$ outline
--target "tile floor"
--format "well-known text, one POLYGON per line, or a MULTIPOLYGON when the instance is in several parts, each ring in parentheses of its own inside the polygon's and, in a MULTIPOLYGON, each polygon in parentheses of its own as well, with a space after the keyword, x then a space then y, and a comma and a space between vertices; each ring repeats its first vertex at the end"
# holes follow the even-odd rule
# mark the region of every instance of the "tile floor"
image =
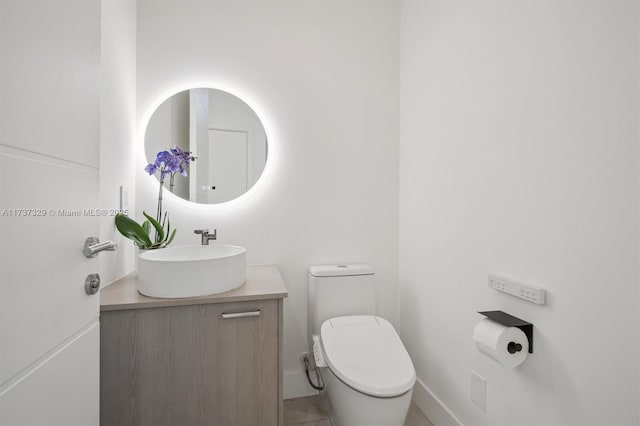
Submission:
MULTIPOLYGON (((323 404, 319 395, 289 399, 284 401, 284 426, 331 426, 323 404)), ((419 408, 412 403, 404 426, 432 426, 431 422, 426 418, 419 408)))

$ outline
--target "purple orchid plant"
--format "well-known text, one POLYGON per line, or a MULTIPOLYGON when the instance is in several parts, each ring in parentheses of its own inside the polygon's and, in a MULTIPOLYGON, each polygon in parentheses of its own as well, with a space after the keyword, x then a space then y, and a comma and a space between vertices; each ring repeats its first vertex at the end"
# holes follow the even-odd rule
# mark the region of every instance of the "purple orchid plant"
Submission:
POLYGON ((173 193, 175 175, 179 173, 183 176, 187 177, 187 170, 191 162, 197 159, 192 153, 177 146, 175 146, 168 151, 161 151, 157 153, 155 161, 147 165, 144 170, 151 176, 160 171, 159 182, 160 182, 159 189, 158 202, 156 220, 164 225, 167 216, 163 217, 162 206, 164 181, 167 174, 170 178, 169 185, 169 190, 173 193))
POLYGON ((150 175, 160 172, 160 183, 156 219, 142 211, 146 219, 141 225, 123 213, 118 213, 115 218, 115 226, 124 237, 131 239, 141 249, 147 250, 164 248, 170 244, 175 236, 177 230, 171 228, 167 213, 162 212, 163 189, 166 176, 170 176, 169 190, 173 192, 175 174, 186 176, 190 163, 197 159, 191 153, 176 146, 167 151, 159 151, 154 162, 147 165, 144 170, 150 175), (150 235, 152 226, 155 230, 155 237, 152 242, 150 235))

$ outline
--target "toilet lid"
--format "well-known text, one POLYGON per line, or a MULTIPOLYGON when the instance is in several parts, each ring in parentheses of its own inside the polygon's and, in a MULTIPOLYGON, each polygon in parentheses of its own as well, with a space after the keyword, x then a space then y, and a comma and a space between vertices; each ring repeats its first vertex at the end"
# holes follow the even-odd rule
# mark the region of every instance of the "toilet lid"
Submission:
POLYGON ((404 346, 392 325, 386 320, 376 316, 362 315, 338 317, 327 320, 321 325, 321 340, 326 362, 333 373, 341 380, 349 386, 363 393, 378 397, 391 397, 400 395, 410 390, 416 381, 415 371, 411 360, 404 346))

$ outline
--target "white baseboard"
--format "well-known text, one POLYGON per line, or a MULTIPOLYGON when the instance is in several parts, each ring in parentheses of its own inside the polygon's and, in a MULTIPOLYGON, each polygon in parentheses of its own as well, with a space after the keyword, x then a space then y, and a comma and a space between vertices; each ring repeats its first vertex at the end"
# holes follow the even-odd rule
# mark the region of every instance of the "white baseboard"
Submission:
POLYGON ((284 388, 283 393, 284 399, 288 399, 293 398, 309 396, 318 394, 318 391, 314 389, 309 385, 305 372, 302 370, 288 370, 284 372, 283 383, 284 388))
POLYGON ((441 400, 430 390, 422 380, 418 378, 414 387, 412 399, 415 403, 435 426, 463 426, 463 424, 441 400))

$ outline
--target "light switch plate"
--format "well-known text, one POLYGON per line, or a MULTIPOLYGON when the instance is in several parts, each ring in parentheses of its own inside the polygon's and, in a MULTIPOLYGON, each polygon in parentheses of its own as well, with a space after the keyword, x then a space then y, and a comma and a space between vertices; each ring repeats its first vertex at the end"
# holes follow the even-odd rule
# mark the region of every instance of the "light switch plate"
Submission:
POLYGON ((129 202, 128 197, 129 195, 127 186, 120 186, 120 211, 126 212, 129 208, 129 202))
POLYGON ((472 370, 471 375, 470 392, 471 400, 479 407, 484 411, 486 411, 486 380, 475 372, 472 370))

